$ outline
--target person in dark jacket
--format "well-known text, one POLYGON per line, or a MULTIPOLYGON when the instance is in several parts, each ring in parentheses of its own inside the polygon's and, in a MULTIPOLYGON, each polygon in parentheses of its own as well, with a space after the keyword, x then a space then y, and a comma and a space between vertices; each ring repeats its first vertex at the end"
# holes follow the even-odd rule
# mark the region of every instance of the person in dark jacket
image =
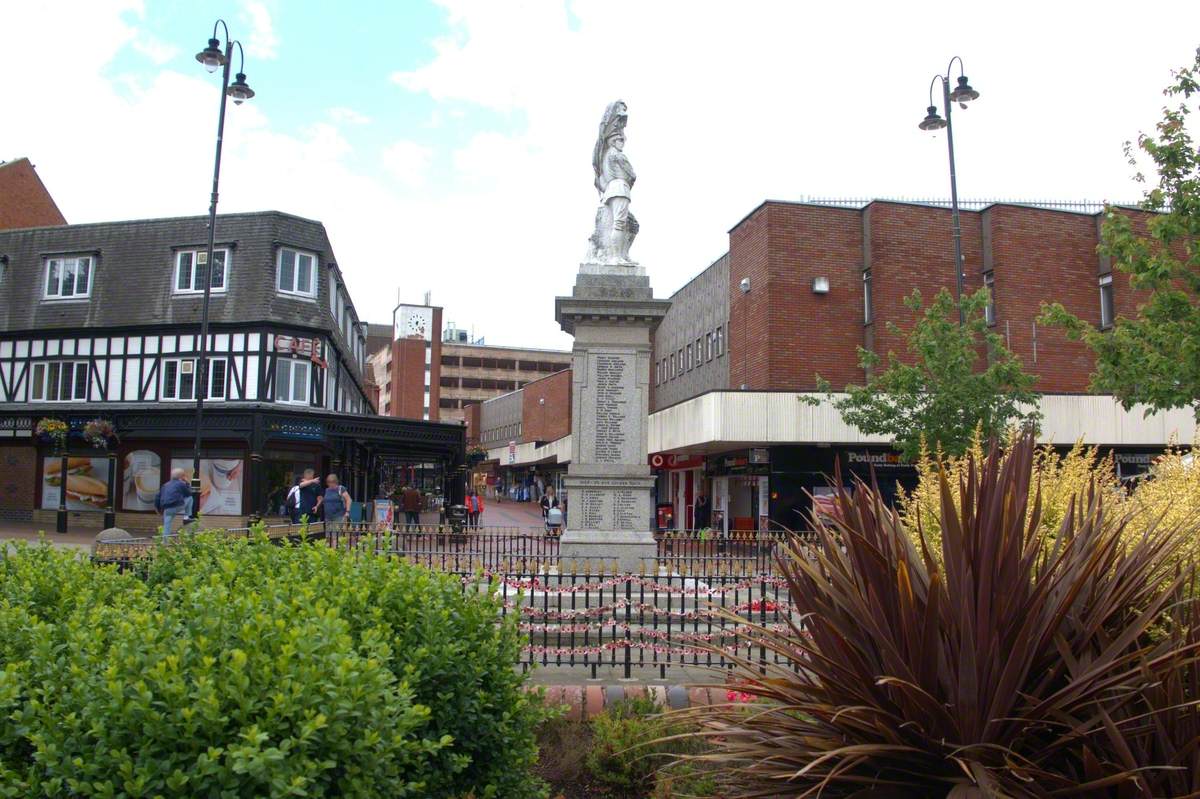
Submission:
POLYGON ((193 500, 190 487, 185 478, 187 473, 183 468, 177 468, 172 470, 170 479, 161 486, 155 500, 155 508, 163 514, 162 536, 164 543, 173 532, 174 519, 178 516, 182 516, 185 521, 192 516, 192 510, 193 500))
POLYGON ((316 522, 318 515, 319 501, 322 489, 320 479, 315 476, 315 470, 310 468, 304 470, 303 475, 297 486, 298 490, 298 499, 290 508, 293 524, 299 524, 302 516, 307 516, 309 522, 316 522))
POLYGON ((693 525, 696 530, 703 530, 711 527, 711 506, 708 499, 702 490, 700 491, 695 500, 693 525))

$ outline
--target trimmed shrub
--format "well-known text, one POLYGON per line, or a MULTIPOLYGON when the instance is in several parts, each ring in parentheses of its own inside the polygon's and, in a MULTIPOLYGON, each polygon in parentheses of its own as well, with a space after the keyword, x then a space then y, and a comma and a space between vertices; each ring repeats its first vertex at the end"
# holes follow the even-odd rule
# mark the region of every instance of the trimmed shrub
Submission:
POLYGON ((345 555, 320 546, 278 547, 262 539, 241 542, 205 534, 166 549, 147 566, 143 581, 44 547, 20 547, 0 562, 0 655, 0 796, 331 796, 534 797, 543 791, 528 769, 535 757, 534 729, 541 713, 512 667, 520 643, 512 623, 499 623, 498 606, 487 594, 465 595, 455 579, 383 558, 345 555))

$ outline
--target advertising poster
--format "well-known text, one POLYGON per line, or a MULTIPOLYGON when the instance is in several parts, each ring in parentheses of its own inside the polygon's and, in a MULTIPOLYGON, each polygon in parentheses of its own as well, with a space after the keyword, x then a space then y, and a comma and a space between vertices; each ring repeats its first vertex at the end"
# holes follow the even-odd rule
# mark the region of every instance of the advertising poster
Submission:
POLYGON ((67 457, 67 470, 63 474, 61 457, 46 457, 43 462, 42 509, 58 510, 61 493, 65 490, 67 511, 103 511, 107 503, 109 462, 107 458, 67 457))
POLYGON ((384 498, 374 500, 374 529, 377 531, 387 531, 391 529, 393 523, 394 513, 394 506, 390 499, 384 498))
POLYGON ((155 511, 154 502, 162 480, 161 458, 157 453, 147 450, 137 450, 126 454, 123 460, 122 484, 122 508, 129 511, 155 511))
MULTIPOLYGON (((233 458, 201 459, 200 464, 201 506, 199 512, 203 514, 216 515, 241 515, 243 504, 242 498, 244 469, 242 460, 233 458)), ((188 458, 174 458, 171 462, 171 469, 180 468, 185 471, 185 480, 190 482, 192 475, 192 460, 188 458)))

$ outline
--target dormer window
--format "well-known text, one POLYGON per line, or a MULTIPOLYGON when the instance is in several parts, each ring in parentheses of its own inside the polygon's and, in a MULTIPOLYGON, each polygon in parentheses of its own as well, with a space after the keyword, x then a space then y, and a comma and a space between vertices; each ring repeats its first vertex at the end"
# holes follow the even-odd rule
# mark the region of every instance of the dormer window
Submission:
POLYGON ((94 259, 90 256, 79 256, 61 257, 57 256, 46 260, 45 299, 66 299, 87 298, 90 294, 90 281, 94 259))
POLYGON ((203 293, 205 276, 211 274, 210 291, 214 293, 224 293, 227 283, 227 272, 230 259, 228 249, 216 249, 213 253, 214 268, 210 272, 207 261, 208 257, 207 249, 201 250, 185 250, 177 252, 174 287, 175 293, 182 294, 203 293))
POLYGON ((282 246, 278 251, 277 262, 277 288, 280 293, 308 297, 316 297, 316 258, 314 254, 282 246))

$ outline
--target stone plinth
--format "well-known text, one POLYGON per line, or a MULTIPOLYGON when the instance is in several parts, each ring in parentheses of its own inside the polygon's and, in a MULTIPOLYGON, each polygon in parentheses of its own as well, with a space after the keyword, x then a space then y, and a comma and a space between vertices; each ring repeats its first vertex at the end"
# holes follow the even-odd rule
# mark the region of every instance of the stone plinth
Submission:
POLYGON ((641 558, 654 556, 652 493, 654 482, 647 460, 647 429, 653 332, 671 304, 668 300, 655 300, 643 267, 638 266, 582 264, 571 297, 556 297, 556 318, 564 330, 573 335, 572 457, 564 483, 568 498, 567 528, 561 540, 561 554, 568 558, 593 557, 616 558, 623 570, 637 571, 641 558))

